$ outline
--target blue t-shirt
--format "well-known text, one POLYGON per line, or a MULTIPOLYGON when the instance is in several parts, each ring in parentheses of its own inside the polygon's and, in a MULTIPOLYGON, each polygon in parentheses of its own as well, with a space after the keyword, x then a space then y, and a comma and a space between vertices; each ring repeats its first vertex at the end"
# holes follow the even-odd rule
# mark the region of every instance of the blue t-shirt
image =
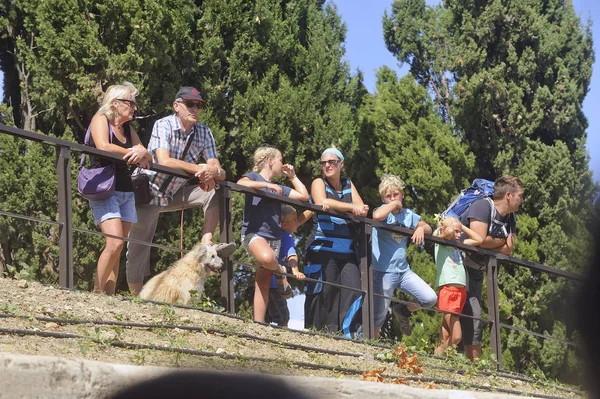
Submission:
MULTIPOLYGON (((410 266, 406 260, 406 248, 410 237, 398 233, 376 228, 374 228, 372 234, 372 263, 374 270, 382 272, 403 272, 409 269, 410 266)), ((401 212, 394 214, 392 211, 387 217, 385 223, 404 227, 414 229, 420 220, 420 216, 409 209, 403 208, 401 212)))
MULTIPOLYGON (((251 233, 255 233, 262 237, 271 240, 279 240, 281 236, 280 222, 281 202, 267 198, 263 198, 251 195, 245 195, 244 217, 241 232, 242 236, 251 233)), ((258 172, 250 172, 244 176, 254 181, 258 181, 273 184, 277 184, 266 180, 258 172)), ((282 195, 288 198, 292 190, 290 187, 279 185, 282 189, 282 195)), ((268 191, 265 187, 261 191, 268 191)))
MULTIPOLYGON (((278 261, 280 265, 284 265, 290 272, 289 261, 289 257, 297 255, 294 244, 294 240, 291 234, 287 232, 282 232, 281 244, 280 247, 278 261)), ((275 275, 273 275, 270 286, 270 288, 277 288, 277 283, 275 275)))

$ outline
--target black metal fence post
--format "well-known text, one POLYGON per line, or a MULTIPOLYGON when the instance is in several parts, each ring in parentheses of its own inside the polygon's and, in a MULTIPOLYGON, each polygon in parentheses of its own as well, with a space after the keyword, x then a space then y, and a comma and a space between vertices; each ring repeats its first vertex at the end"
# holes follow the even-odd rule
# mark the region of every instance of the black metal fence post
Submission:
POLYGON ((72 207, 71 184, 71 153, 69 147, 56 146, 57 162, 57 188, 58 192, 59 232, 59 285, 63 288, 74 288, 73 267, 73 246, 72 223, 72 207))
MULTIPOLYGON (((223 184, 218 191, 220 208, 220 218, 219 222, 220 230, 220 243, 233 242, 232 217, 231 189, 223 184)), ((223 260, 223 267, 221 273, 221 296, 223 305, 228 313, 235 313, 234 285, 233 276, 233 262, 230 256, 223 260)))
POLYGON ((494 256, 490 256, 487 268, 487 295, 488 313, 489 317, 492 322, 490 326, 490 344, 492 351, 496 357, 497 361, 496 368, 498 369, 502 368, 502 351, 500 333, 499 311, 498 278, 498 269, 497 260, 494 256))
POLYGON ((371 262, 369 258, 370 253, 369 249, 370 237, 372 230, 371 224, 361 223, 360 232, 360 260, 361 282, 361 289, 366 292, 363 297, 362 313, 363 333, 365 339, 372 339, 375 337, 374 332, 373 291, 371 262))

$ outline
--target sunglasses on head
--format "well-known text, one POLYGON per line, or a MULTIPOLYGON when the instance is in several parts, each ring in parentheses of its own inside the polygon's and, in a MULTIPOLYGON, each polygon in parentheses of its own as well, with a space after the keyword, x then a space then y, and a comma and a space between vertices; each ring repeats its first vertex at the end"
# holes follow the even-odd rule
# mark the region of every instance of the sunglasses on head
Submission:
POLYGON ((196 101, 179 101, 179 103, 181 103, 185 105, 188 109, 196 108, 198 109, 202 109, 204 104, 204 103, 196 101))
POLYGON ((326 161, 320 161, 319 163, 321 167, 325 167, 326 165, 333 166, 341 162, 341 160, 328 160, 326 161))

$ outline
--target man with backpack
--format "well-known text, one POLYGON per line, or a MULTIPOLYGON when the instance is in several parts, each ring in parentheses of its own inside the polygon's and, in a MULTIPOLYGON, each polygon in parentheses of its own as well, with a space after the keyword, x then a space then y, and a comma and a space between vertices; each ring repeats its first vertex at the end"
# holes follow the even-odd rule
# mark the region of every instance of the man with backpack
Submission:
MULTIPOLYGON (((482 237, 485 237, 480 247, 507 255, 511 254, 515 240, 516 232, 516 218, 515 213, 523 202, 523 187, 521 182, 518 178, 511 176, 504 176, 497 179, 494 183, 493 197, 484 196, 474 201, 460 217, 461 222, 482 237)), ((465 262, 468 284, 468 296, 462 313, 481 319, 481 302, 483 280, 489 256, 476 254, 466 255, 465 262)), ((480 320, 467 318, 461 318, 461 325, 463 334, 462 342, 466 356, 471 360, 478 359, 481 355, 482 324, 480 320)))

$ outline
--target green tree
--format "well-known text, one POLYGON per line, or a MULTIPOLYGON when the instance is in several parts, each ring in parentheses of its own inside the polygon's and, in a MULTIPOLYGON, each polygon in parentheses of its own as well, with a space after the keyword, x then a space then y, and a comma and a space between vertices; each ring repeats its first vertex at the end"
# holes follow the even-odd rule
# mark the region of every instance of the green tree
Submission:
MULTIPOLYGON (((419 0, 396 0, 390 14, 384 16, 384 36, 389 49, 403 62, 408 63, 417 82, 430 90, 434 100, 442 109, 442 119, 450 123, 456 133, 475 155, 475 171, 477 175, 493 179, 506 173, 519 176, 524 183, 526 198, 518 223, 520 232, 514 255, 569 270, 583 271, 589 255, 588 223, 593 214, 592 200, 598 190, 592 180, 585 145, 587 121, 582 112, 582 102, 588 90, 594 58, 589 24, 583 27, 570 2, 559 0, 541 2, 500 0, 478 2, 447 0, 441 5, 432 7, 419 0)), ((524 270, 516 271, 509 267, 500 274, 503 321, 540 332, 570 337, 573 328, 565 319, 562 298, 574 289, 573 285, 524 270), (524 295, 511 295, 524 290, 524 295)), ((522 370, 531 369, 535 363, 553 378, 569 356, 555 356, 540 362, 545 346, 536 339, 512 331, 504 344, 509 346, 507 362, 522 370)))
MULTIPOLYGON (((308 184, 319 171, 317 160, 323 148, 336 144, 350 158, 357 150, 357 103, 366 92, 360 74, 354 78, 343 60, 345 28, 334 6, 323 1, 306 0, 281 2, 232 0, 200 3, 157 0, 146 1, 130 0, 118 2, 63 0, 39 3, 26 0, 4 2, 0 5, 1 43, 1 66, 5 76, 5 93, 14 106, 15 125, 68 139, 81 138, 98 106, 98 99, 109 85, 129 80, 138 88, 139 113, 145 117, 136 123, 142 139, 147 141, 154 121, 168 112, 178 86, 195 85, 209 103, 201 115, 201 121, 211 128, 229 180, 235 180, 250 169, 251 154, 260 143, 267 142, 281 149, 287 162, 296 165, 300 177, 308 184)), ((103 238, 75 233, 76 282, 80 288, 90 288, 103 238)), ((179 214, 162 215, 154 242, 179 247, 179 214)), ((202 211, 186 212, 184 244, 187 248, 199 239, 202 226, 202 211)), ((75 226, 96 230, 86 202, 74 196, 75 226)), ((153 249, 152 263, 157 272, 172 262, 179 254, 153 249)), ((242 202, 236 198, 234 213, 235 234, 239 242, 242 202)), ((18 204, 22 191, 7 188, 7 201, 18 204)), ((55 183, 50 177, 38 183, 46 190, 55 191, 55 183)), ((252 273, 245 273, 239 287, 251 286, 252 273)), ((48 199, 49 214, 56 215, 56 202, 48 199)), ((43 164, 53 173, 51 154, 43 164)), ((6 153, 7 162, 20 151, 6 153)), ((24 167, 14 164, 15 173, 24 167)), ((125 289, 122 273, 120 288, 125 289)), ((35 256, 30 250, 24 258, 35 256)), ((241 248, 236 255, 243 259, 241 248)))

